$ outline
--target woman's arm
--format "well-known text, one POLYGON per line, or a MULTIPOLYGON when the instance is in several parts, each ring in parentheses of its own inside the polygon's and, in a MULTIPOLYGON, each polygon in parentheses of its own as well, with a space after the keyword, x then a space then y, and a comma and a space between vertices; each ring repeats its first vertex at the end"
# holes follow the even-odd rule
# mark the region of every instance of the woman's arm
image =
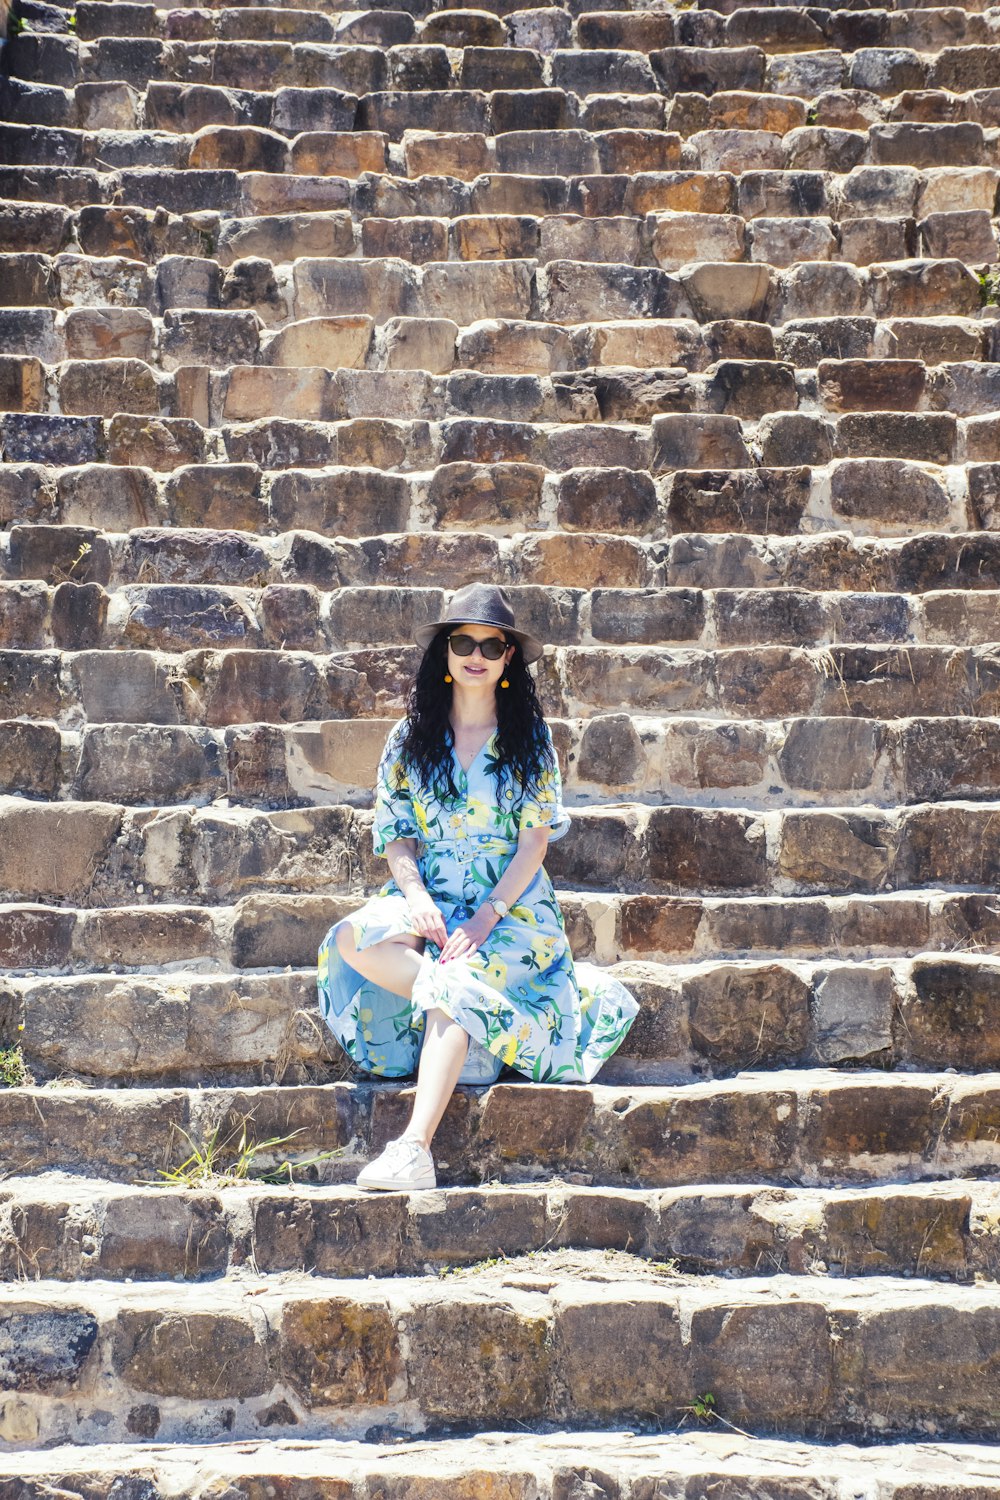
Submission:
POLYGON ((485 940, 499 919, 488 898, 493 894, 509 906, 515 903, 534 878, 544 861, 550 831, 544 827, 533 827, 520 830, 516 851, 500 879, 471 918, 458 925, 449 937, 442 950, 441 961, 464 956, 476 950, 485 940))
POLYGON ((416 932, 440 946, 446 942, 447 931, 443 915, 427 891, 420 874, 416 855, 417 840, 413 838, 391 840, 386 846, 385 854, 392 876, 407 902, 416 932))

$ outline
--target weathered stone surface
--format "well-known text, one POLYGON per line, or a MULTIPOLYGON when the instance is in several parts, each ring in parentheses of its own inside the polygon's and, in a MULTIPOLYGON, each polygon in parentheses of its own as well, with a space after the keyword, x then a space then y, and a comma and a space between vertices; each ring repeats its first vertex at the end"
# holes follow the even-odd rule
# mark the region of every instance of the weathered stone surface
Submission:
POLYGON ((57 1394, 72 1387, 79 1379, 97 1339, 98 1325, 93 1315, 82 1310, 38 1308, 27 1312, 12 1312, 6 1316, 0 1329, 0 1389, 57 1394))

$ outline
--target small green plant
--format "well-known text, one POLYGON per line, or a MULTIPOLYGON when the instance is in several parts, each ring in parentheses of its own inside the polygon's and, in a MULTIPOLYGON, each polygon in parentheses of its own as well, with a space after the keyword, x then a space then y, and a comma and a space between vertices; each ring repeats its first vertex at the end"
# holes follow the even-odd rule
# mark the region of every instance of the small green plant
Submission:
POLYGON ((707 1423, 712 1421, 716 1417, 714 1393, 707 1392, 700 1396, 696 1396, 688 1409, 700 1420, 707 1423))
POLYGON ((69 14, 67 21, 67 26, 70 31, 75 31, 77 27, 77 19, 75 10, 69 14))
POLYGON ((711 1425, 717 1422, 742 1436, 749 1437, 748 1433, 731 1422, 718 1411, 715 1395, 711 1392, 706 1392, 693 1398, 689 1404, 678 1409, 682 1414, 681 1427, 689 1415, 706 1425, 711 1425))
POLYGON ((1000 304, 1000 268, 992 270, 984 270, 978 274, 980 289, 981 302, 983 306, 996 305, 1000 304))
POLYGON ((30 1082, 30 1078, 25 1064, 20 1044, 0 1049, 0 1087, 20 1087, 30 1082))
POLYGON ((340 1150, 330 1150, 299 1161, 286 1160, 267 1171, 253 1170, 259 1157, 270 1156, 287 1146, 304 1131, 300 1128, 288 1135, 255 1142, 250 1135, 251 1116, 245 1116, 225 1135, 219 1125, 202 1145, 198 1145, 182 1127, 175 1127, 191 1148, 189 1156, 177 1167, 159 1170, 155 1185, 195 1187, 218 1186, 252 1179, 267 1183, 294 1182, 294 1172, 328 1161, 342 1154, 340 1150))
POLYGON ((805 122, 807 126, 815 126, 817 122, 818 112, 815 106, 810 106, 807 111, 805 122))

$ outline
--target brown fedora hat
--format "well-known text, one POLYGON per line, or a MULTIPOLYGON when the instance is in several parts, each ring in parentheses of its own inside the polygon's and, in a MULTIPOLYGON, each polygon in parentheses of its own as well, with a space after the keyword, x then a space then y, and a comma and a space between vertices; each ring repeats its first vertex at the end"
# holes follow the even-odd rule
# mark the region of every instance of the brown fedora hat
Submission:
POLYGON ((513 608, 507 591, 498 586, 479 583, 471 583, 459 589, 451 596, 444 618, 416 629, 414 635, 416 642, 426 649, 443 626, 467 623, 490 625, 502 630, 520 644, 525 662, 529 663, 540 657, 544 648, 543 642, 525 632, 515 629, 513 608))

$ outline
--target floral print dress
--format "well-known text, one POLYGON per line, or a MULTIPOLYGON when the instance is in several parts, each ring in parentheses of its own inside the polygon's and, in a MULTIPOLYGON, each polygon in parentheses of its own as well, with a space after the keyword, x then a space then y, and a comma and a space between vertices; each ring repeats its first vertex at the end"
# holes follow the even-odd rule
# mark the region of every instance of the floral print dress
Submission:
MULTIPOLYGON (((415 1072, 428 1008, 440 1007, 495 1059, 535 1081, 590 1081, 623 1040, 637 1012, 637 1002, 619 981, 592 963, 574 963, 551 882, 543 866, 475 954, 440 965, 434 962, 441 950, 429 941, 411 1000, 396 996, 358 974, 341 956, 334 941, 341 922, 350 922, 358 949, 412 930, 407 901, 392 878, 360 909, 332 926, 319 951, 318 987, 321 1013, 337 1040, 361 1070, 385 1077, 402 1077, 415 1072)), ((405 721, 400 719, 390 733, 378 770, 373 835, 376 855, 393 839, 416 838, 418 867, 427 890, 444 915, 448 933, 473 913, 495 886, 516 851, 519 829, 545 826, 556 840, 569 830, 556 761, 531 798, 515 788, 497 805, 494 733, 465 772, 452 750, 457 798, 443 798, 414 780, 398 754, 405 721)))

